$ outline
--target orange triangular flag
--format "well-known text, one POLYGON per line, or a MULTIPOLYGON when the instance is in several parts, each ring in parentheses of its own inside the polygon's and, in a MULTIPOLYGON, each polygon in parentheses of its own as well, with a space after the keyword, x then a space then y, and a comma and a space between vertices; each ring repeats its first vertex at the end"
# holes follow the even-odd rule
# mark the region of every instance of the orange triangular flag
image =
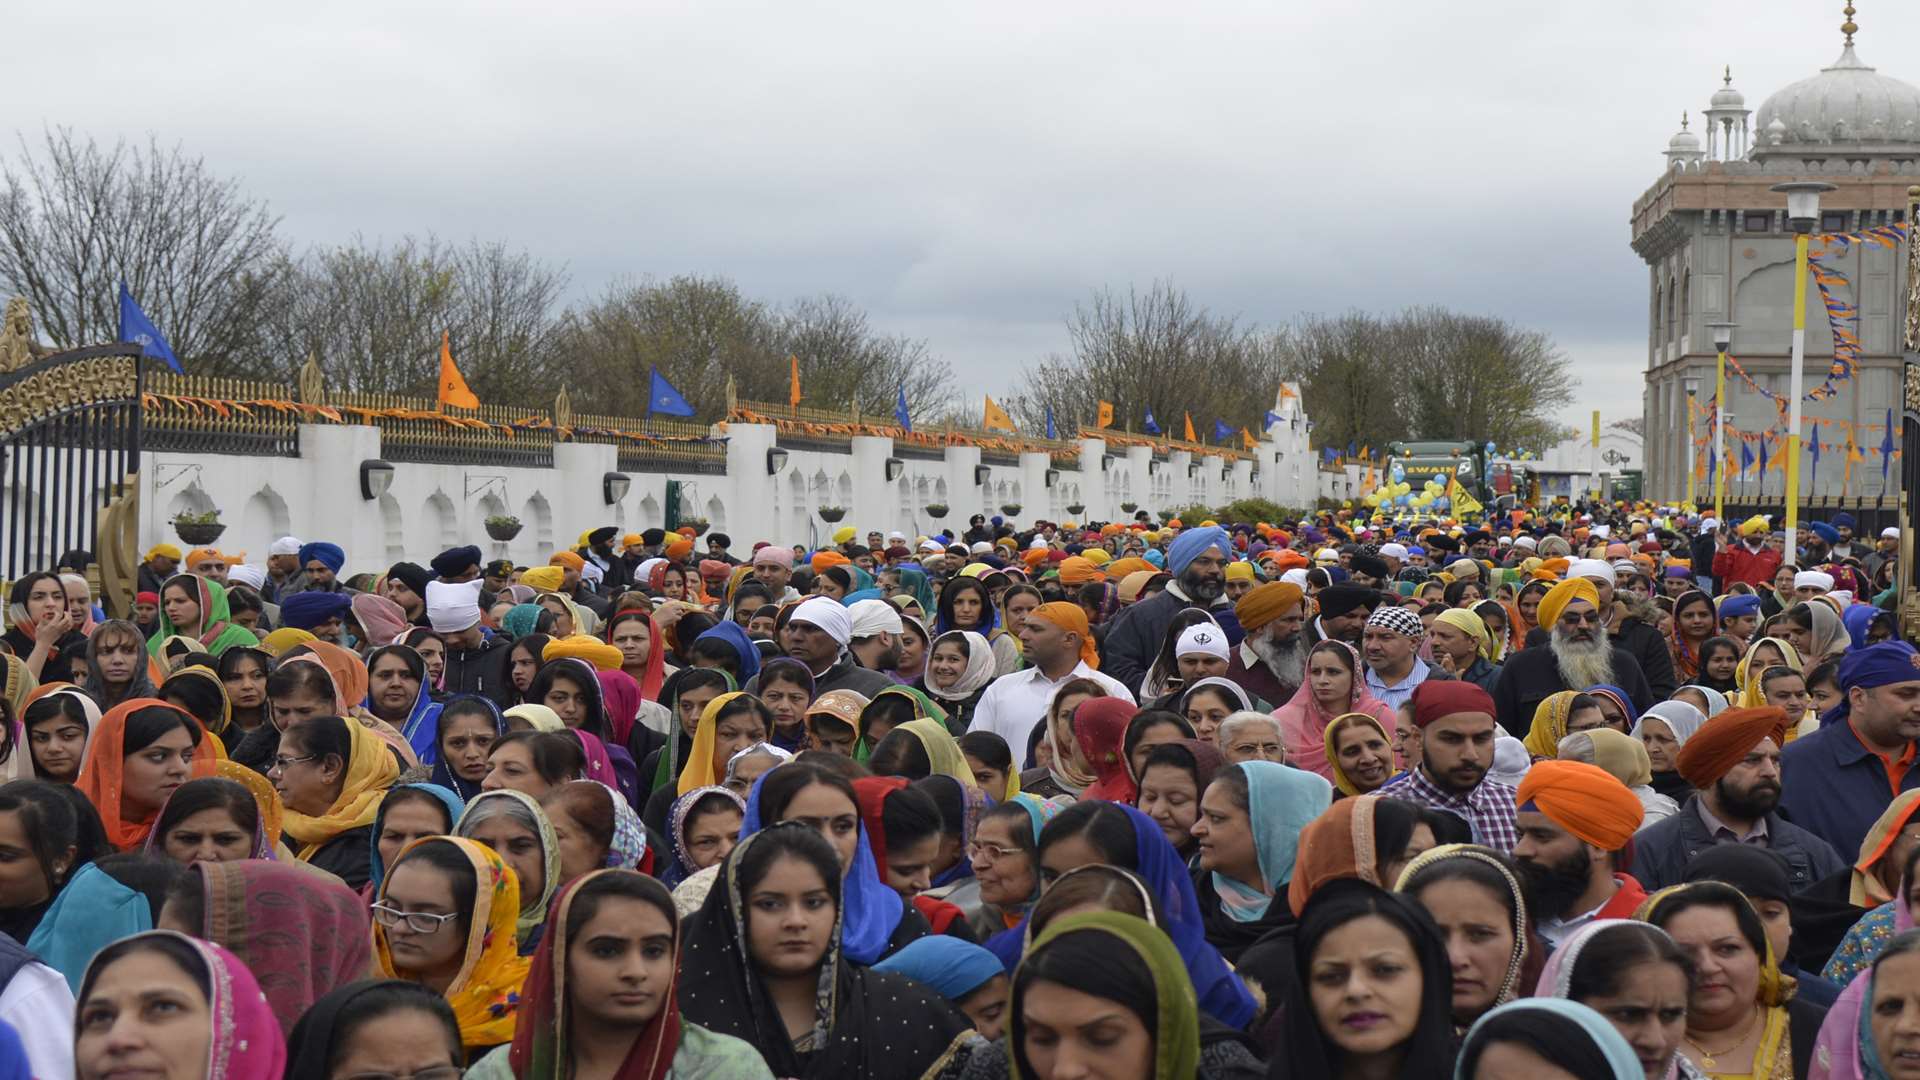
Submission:
POLYGON ((1186 442, 1198 442, 1198 440, 1191 419, 1190 413, 1183 414, 1185 421, 1185 425, 1184 437, 1186 442))
POLYGON ((1244 426, 1241 432, 1243 439, 1243 445, 1245 449, 1251 450, 1257 448, 1257 443, 1255 439, 1244 426))
POLYGON ((983 427, 988 430, 1001 430, 1009 432, 1017 432, 1009 416, 1002 407, 993 402, 990 396, 986 396, 985 403, 983 427))
POLYGON ((440 367, 437 398, 439 405, 470 409, 478 409, 481 403, 468 387, 451 354, 448 332, 443 331, 442 343, 440 353, 440 367))
POLYGON ((1098 402, 1096 428, 1106 428, 1112 425, 1114 418, 1114 410, 1111 403, 1103 400, 1098 402))
POLYGON ((797 355, 790 355, 790 363, 791 367, 789 401, 790 407, 797 407, 802 398, 800 383, 800 376, 797 355))

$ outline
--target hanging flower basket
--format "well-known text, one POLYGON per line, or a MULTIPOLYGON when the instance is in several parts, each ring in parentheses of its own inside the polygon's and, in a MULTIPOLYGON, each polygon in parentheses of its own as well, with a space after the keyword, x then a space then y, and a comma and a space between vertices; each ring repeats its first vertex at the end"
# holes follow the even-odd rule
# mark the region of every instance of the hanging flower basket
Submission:
POLYGON ((1120 507, 1126 514, 1130 515, 1137 511, 1139 505, 1134 502, 1123 502, 1120 507))
POLYGON ((1067 505, 1066 509, 1069 513, 1077 517, 1085 512, 1085 505, 1080 503, 1067 505))
POLYGON ((945 504, 936 503, 927 505, 925 509, 929 516, 937 520, 945 518, 949 512, 949 506, 945 504))
POLYGON ((834 506, 826 506, 818 509, 817 513, 822 520, 828 523, 837 523, 843 519, 846 512, 845 508, 834 506))
POLYGON ((704 536, 710 527, 709 519, 696 517, 681 520, 682 528, 691 528, 696 538, 704 536))
POLYGON ((519 519, 512 516, 494 516, 486 519, 484 523, 486 532, 494 541, 509 542, 517 536, 523 527, 519 519))
POLYGON ((1016 503, 1001 504, 1000 509, 1004 515, 1011 517, 1016 516, 1022 511, 1022 504, 1016 503))
POLYGON ((175 518, 172 523, 177 534, 181 540, 191 546, 203 546, 213 543, 224 533, 226 526, 218 520, 219 511, 215 510, 202 513, 182 513, 175 518))

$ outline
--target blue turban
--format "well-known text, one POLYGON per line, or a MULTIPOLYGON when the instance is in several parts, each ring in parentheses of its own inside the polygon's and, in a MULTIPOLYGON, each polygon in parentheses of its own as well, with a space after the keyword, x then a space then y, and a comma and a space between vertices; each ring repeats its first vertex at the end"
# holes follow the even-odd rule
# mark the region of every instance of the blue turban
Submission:
POLYGON ((1848 513, 1842 512, 1835 515, 1832 520, 1832 525, 1837 528, 1843 527, 1850 529, 1856 528, 1856 520, 1848 513))
POLYGON ((1230 558, 1234 549, 1227 531, 1216 525, 1184 530, 1175 538, 1168 550, 1168 568, 1176 577, 1181 575, 1192 561, 1210 547, 1219 547, 1225 557, 1230 558))
POLYGON ((1745 616, 1758 615, 1762 603, 1756 595, 1729 595, 1719 603, 1717 614, 1722 621, 1745 616))
POLYGON ((1836 678, 1837 687, 1842 696, 1841 703, 1820 716, 1822 728, 1846 720, 1850 714, 1849 690, 1856 687, 1867 690, 1898 683, 1920 681, 1920 652, 1904 641, 1887 641, 1862 648, 1853 648, 1846 652, 1840 663, 1836 678))
POLYGON ((1812 522, 1808 527, 1815 535, 1828 544, 1834 544, 1839 542, 1839 535, 1837 530, 1834 526, 1821 522, 1812 522))
POLYGON ((1166 562, 1165 553, 1155 547, 1147 550, 1143 557, 1156 568, 1164 569, 1166 562))
POLYGON ((338 545, 326 542, 311 542, 304 545, 299 549, 298 558, 303 568, 309 562, 318 561, 327 566, 329 570, 337 574, 344 565, 345 557, 343 549, 338 545))
POLYGON ((439 578, 446 580, 460 575, 470 568, 478 567, 483 562, 483 555, 479 546, 469 545, 447 550, 432 559, 430 564, 434 572, 439 578))
POLYGON ((348 594, 316 591, 305 591, 286 598, 281 604, 281 621, 284 626, 308 631, 331 619, 344 617, 352 607, 348 594))
POLYGON ((995 955, 984 947, 952 936, 937 934, 919 938, 874 965, 874 970, 896 972, 926 985, 951 1002, 957 1002, 978 990, 995 977, 1005 975, 1007 971, 995 955))

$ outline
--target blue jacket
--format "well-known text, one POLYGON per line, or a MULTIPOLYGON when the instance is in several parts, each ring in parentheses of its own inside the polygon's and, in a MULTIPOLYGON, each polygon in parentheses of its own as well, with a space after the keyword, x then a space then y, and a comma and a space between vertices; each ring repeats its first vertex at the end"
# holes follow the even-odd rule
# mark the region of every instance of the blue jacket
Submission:
MULTIPOLYGON (((1782 752, 1782 791, 1780 809, 1791 820, 1850 856, 1857 852, 1870 829, 1894 798, 1882 760, 1861 742, 1848 722, 1837 722, 1789 743, 1782 752)), ((1920 788, 1920 761, 1902 778, 1901 791, 1920 788)))
MULTIPOLYGON (((1632 860, 1628 870, 1650 893, 1684 882, 1688 863, 1698 854, 1716 844, 1698 810, 1699 795, 1689 798, 1679 812, 1639 830, 1632 839, 1632 860)), ((1770 849, 1787 861, 1791 889, 1797 893, 1848 866, 1829 843, 1775 814, 1766 816, 1770 849)))

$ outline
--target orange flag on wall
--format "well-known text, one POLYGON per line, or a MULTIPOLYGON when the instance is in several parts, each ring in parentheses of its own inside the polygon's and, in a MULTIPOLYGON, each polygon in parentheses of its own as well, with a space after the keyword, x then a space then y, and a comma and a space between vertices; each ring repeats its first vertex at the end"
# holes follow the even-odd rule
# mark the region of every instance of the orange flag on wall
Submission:
POLYGON ((1258 445, 1256 440, 1247 429, 1243 426, 1241 433, 1243 440, 1243 445, 1246 450, 1254 450, 1258 445))
POLYGON ((1114 418, 1114 410, 1111 403, 1103 400, 1098 402, 1096 428, 1106 428, 1112 425, 1114 418))
POLYGON ((449 333, 443 331, 440 359, 437 399, 439 405, 478 410, 480 403, 468 387, 455 363, 450 351, 449 333))
POLYGON ((789 406, 797 408, 802 398, 800 383, 800 376, 797 355, 790 355, 791 372, 790 379, 789 406))
POLYGON ((1191 419, 1190 413, 1184 413, 1184 437, 1186 441, 1191 442, 1198 442, 1198 440, 1191 419))
POLYGON ((1012 433, 1017 431, 1009 416, 1002 407, 993 402, 989 395, 985 399, 984 418, 983 425, 987 430, 1001 430, 1012 433))

